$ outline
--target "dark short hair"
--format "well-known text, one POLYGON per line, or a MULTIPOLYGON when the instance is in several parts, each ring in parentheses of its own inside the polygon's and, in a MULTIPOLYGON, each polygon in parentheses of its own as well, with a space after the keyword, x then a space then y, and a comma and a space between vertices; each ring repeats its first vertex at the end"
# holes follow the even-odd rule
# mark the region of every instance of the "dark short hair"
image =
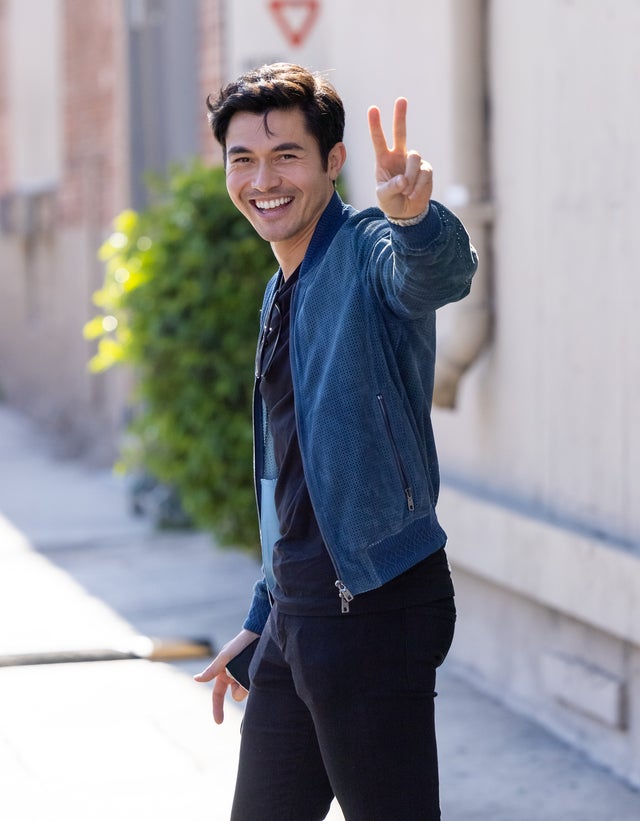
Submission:
POLYGON ((231 119, 238 111, 265 115, 265 129, 269 134, 266 116, 273 109, 300 109, 304 117, 307 130, 317 141, 324 169, 327 169, 329 152, 335 145, 343 140, 345 117, 343 104, 335 89, 326 79, 298 65, 287 63, 274 63, 251 70, 223 88, 215 101, 210 94, 207 98, 208 117, 215 138, 222 146, 226 162, 226 136, 231 119))

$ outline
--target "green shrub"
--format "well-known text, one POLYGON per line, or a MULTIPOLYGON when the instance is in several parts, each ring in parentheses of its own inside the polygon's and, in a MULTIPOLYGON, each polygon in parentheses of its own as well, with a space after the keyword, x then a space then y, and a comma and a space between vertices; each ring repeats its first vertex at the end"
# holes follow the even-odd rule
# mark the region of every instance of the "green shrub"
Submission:
POLYGON ((174 169, 165 183, 156 183, 154 204, 141 213, 126 210, 114 220, 114 232, 98 252, 106 264, 104 285, 93 297, 102 314, 85 325, 85 336, 100 340, 89 368, 97 372, 121 362, 134 366, 137 374, 136 408, 130 428, 135 446, 122 452, 125 470, 146 472, 162 483, 176 488, 182 506, 196 525, 213 531, 221 542, 254 547, 258 542, 252 470, 252 437, 251 414, 254 361, 259 309, 265 284, 276 266, 270 249, 232 205, 226 191, 223 169, 206 167, 197 161, 187 167, 174 169))

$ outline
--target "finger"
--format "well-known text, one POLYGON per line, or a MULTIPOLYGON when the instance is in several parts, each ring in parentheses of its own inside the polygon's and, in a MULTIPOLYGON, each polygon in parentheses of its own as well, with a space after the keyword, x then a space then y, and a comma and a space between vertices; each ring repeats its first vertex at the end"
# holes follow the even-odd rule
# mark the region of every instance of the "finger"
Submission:
POLYGON ((406 184, 406 180, 404 175, 398 175, 387 181, 380 182, 376 187, 376 191, 378 198, 381 202, 397 197, 398 195, 405 196, 404 191, 406 184))
POLYGON ((395 100, 393 119, 393 151, 402 153, 406 152, 406 129, 407 99, 402 97, 395 100))
POLYGON ((234 701, 239 702, 243 701, 248 695, 248 691, 241 685, 237 682, 233 682, 231 685, 231 694, 234 701))
POLYGON ((407 195, 409 200, 413 202, 420 201, 425 208, 432 196, 433 186, 433 170, 429 163, 422 161, 411 193, 407 195))
POLYGON ((403 192, 406 196, 410 196, 416 184, 420 173, 422 160, 421 156, 416 151, 412 151, 407 154, 405 165, 405 173, 404 171, 405 184, 403 192))
POLYGON ((224 674, 220 674, 216 679, 213 689, 212 695, 213 717, 216 724, 222 724, 224 719, 224 700, 227 689, 230 683, 230 679, 224 674))
POLYGON ((198 674, 194 675, 194 680, 201 682, 208 682, 214 679, 218 673, 219 669, 218 659, 216 658, 209 664, 207 668, 198 674))
POLYGON ((376 157, 377 158, 386 154, 389 150, 385 135, 381 123, 381 119, 380 108, 373 106, 368 109, 368 118, 370 135, 376 157))

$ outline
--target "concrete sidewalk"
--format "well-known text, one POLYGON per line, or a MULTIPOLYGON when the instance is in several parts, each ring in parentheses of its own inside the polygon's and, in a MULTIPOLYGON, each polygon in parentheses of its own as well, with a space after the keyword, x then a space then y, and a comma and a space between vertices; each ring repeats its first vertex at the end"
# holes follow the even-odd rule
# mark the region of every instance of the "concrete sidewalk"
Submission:
MULTIPOLYGON (((129 514, 123 487, 107 473, 54 458, 50 441, 19 414, 0 406, 0 656, 131 647, 134 636, 205 639, 217 647, 236 632, 242 621, 259 566, 247 555, 217 548, 205 533, 155 533, 148 523, 129 514)), ((229 701, 224 725, 216 727, 210 717, 210 687, 193 683, 191 675, 205 665, 204 658, 173 663, 141 660, 121 660, 0 666, 0 817, 9 821, 104 821, 108 819, 168 821, 197 814, 201 819, 227 820, 235 777, 242 707, 229 701)), ((446 665, 440 676, 437 700, 444 821, 637 821, 640 817, 640 795, 590 763, 539 728, 473 690, 446 665)), ((335 821, 343 817, 335 805, 329 817, 335 821)))

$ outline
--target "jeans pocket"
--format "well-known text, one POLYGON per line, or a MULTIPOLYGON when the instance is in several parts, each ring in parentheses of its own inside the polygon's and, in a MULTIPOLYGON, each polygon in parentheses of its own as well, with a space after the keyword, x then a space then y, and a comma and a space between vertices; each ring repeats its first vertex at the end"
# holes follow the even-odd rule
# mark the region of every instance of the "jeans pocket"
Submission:
POLYGON ((407 676, 409 689, 416 692, 433 691, 435 684, 435 670, 444 662, 452 643, 455 629, 456 613, 453 597, 426 604, 410 607, 405 611, 406 619, 406 654, 407 676))

